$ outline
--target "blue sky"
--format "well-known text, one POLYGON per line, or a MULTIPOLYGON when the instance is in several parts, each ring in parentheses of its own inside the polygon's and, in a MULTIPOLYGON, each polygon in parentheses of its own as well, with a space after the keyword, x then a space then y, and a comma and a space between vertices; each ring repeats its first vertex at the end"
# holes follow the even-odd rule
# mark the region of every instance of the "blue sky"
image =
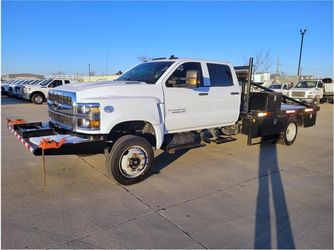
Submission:
POLYGON ((270 52, 273 63, 272 72, 276 71, 276 61, 278 56, 281 63, 282 70, 288 74, 296 74, 298 61, 300 41, 299 29, 307 27, 308 31, 305 36, 302 61, 302 73, 320 76, 333 76, 333 1, 246 1, 221 1, 211 2, 205 1, 167 2, 115 2, 111 1, 99 2, 87 1, 83 2, 45 1, 34 2, 26 1, 2 1, 2 74, 15 73, 30 73, 49 74, 61 71, 67 74, 88 74, 88 62, 97 74, 114 73, 119 70, 124 70, 140 61, 136 58, 141 55, 157 57, 175 55, 179 57, 216 59, 231 62, 236 65, 243 65, 246 58, 258 52, 270 52))

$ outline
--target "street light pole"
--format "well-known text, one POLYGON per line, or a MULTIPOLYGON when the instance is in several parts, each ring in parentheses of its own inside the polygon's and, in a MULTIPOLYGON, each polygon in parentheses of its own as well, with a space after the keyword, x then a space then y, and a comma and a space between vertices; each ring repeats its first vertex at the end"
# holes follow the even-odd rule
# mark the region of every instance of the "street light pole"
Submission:
POLYGON ((307 30, 308 29, 303 29, 305 30, 300 30, 301 38, 300 54, 299 55, 298 71, 297 74, 298 80, 299 82, 300 72, 301 58, 302 54, 303 44, 304 36, 307 30))
POLYGON ((88 64, 89 73, 88 71, 89 75, 88 73, 89 78, 89 82, 90 80, 90 63, 88 63, 88 64))

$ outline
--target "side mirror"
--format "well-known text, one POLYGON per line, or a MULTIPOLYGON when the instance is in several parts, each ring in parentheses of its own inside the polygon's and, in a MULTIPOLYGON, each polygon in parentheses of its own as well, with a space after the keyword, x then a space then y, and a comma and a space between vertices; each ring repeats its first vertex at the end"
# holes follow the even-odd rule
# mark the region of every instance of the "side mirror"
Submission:
POLYGON ((189 87, 194 88, 198 87, 198 71, 196 70, 190 70, 186 71, 186 86, 189 87))

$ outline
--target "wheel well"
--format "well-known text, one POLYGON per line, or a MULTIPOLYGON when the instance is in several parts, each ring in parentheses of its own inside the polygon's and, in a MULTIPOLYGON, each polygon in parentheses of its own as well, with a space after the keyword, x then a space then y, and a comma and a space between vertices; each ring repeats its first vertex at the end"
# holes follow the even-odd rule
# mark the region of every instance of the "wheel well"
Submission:
POLYGON ((152 146, 153 147, 157 146, 156 145, 156 136, 154 128, 151 123, 144 121, 126 121, 128 122, 123 122, 118 124, 112 128, 109 134, 111 140, 115 141, 119 138, 124 135, 130 134, 139 136, 144 138, 148 140, 152 146))
POLYGON ((45 98, 46 100, 45 95, 44 93, 39 91, 34 91, 36 92, 31 93, 31 95, 30 99, 32 99, 32 97, 36 94, 41 94, 44 100, 45 98))

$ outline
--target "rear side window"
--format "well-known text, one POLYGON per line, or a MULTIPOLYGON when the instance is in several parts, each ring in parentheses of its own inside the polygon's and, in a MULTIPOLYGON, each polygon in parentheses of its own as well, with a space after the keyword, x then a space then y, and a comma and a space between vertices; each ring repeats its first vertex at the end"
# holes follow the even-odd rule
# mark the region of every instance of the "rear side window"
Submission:
POLYGON ((69 84, 71 82, 69 80, 65 80, 65 84, 69 84))
POLYGON ((207 65, 210 78, 211 86, 233 86, 233 80, 230 68, 226 65, 216 64, 208 63, 207 65))
POLYGON ((51 89, 52 88, 62 85, 62 80, 54 80, 50 85, 51 89))

